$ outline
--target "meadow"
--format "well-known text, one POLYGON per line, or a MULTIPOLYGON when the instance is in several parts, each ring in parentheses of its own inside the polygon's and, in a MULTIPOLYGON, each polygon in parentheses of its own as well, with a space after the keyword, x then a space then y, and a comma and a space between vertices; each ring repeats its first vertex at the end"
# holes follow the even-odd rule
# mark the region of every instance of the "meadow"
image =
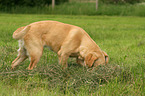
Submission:
POLYGON ((145 17, 137 17, 129 16, 125 17, 109 16, 86 16, 78 15, 80 16, 66 15, 50 15, 12 14, 0 14, 0 95, 3 96, 144 96, 145 94, 145 47, 145 17), (93 70, 77 65, 74 59, 68 59, 69 65, 70 66, 66 69, 64 71, 58 63, 58 59, 56 54, 46 48, 44 50, 43 55, 40 61, 35 69, 31 71, 27 70, 29 64, 29 60, 27 60, 14 70, 11 70, 11 63, 17 56, 18 42, 12 38, 13 32, 18 28, 37 21, 41 21, 43 20, 53 20, 75 25, 81 27, 85 30, 100 47, 103 50, 109 55, 109 63, 105 66, 98 66, 96 70, 93 70))

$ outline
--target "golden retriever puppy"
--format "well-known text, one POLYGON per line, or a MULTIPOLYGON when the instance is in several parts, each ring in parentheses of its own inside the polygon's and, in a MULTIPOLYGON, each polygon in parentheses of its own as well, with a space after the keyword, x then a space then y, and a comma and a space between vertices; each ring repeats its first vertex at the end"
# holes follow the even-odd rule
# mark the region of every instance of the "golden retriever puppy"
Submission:
POLYGON ((64 67, 62 68, 67 68, 67 61, 69 57, 75 57, 77 62, 78 63, 82 65, 90 67, 94 66, 95 67, 101 64, 107 64, 108 62, 108 55, 103 51, 99 48, 99 47, 83 29, 79 27, 73 25, 65 24, 60 22, 54 21, 38 21, 40 22, 35 22, 23 27, 18 28, 13 34, 13 38, 19 40, 19 45, 18 56, 12 63, 12 69, 13 69, 17 66, 23 61, 27 58, 29 57, 30 61, 30 63, 28 69, 31 70, 35 67, 39 60, 42 55, 43 51, 43 47, 46 46, 50 47, 50 49, 57 53, 59 60, 59 64, 60 64, 64 67))

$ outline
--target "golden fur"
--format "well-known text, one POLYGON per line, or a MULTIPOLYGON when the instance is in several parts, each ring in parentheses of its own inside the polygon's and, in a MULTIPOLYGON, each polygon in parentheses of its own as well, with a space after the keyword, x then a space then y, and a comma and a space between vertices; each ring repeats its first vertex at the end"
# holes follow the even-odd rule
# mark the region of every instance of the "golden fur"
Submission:
POLYGON ((27 58, 29 57, 30 61, 30 63, 28 69, 31 70, 35 67, 39 60, 42 55, 44 45, 45 46, 47 46, 56 53, 57 53, 59 60, 59 64, 61 64, 65 69, 67 66, 67 59, 70 57, 75 57, 77 62, 78 63, 82 65, 90 67, 94 66, 95 67, 101 64, 109 63, 108 62, 108 55, 103 51, 99 48, 99 47, 90 37, 82 28, 73 25, 65 24, 60 22, 54 21, 38 21, 40 22, 35 22, 23 27, 17 29, 13 34, 13 38, 19 40, 19 45, 18 56, 12 63, 12 69, 13 69, 23 61, 27 58))

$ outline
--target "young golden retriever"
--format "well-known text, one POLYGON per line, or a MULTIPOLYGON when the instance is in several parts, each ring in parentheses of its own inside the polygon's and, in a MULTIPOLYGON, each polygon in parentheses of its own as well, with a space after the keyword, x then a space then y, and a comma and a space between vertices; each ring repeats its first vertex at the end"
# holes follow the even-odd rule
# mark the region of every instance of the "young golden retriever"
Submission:
POLYGON ((30 63, 28 69, 28 70, 32 70, 34 66, 35 67, 39 60, 42 55, 43 51, 43 47, 46 46, 50 47, 50 49, 57 53, 59 60, 59 64, 60 64, 64 67, 62 68, 67 68, 67 61, 69 57, 75 57, 78 64, 79 64, 90 67, 94 66, 95 67, 101 64, 107 64, 108 62, 108 55, 103 51, 99 48, 99 47, 90 37, 82 28, 73 25, 65 24, 60 22, 54 21, 38 21, 40 22, 35 22, 23 27, 18 28, 13 34, 13 38, 19 40, 19 45, 18 56, 12 63, 12 69, 13 69, 17 66, 23 61, 27 58, 29 57, 30 61, 30 63))

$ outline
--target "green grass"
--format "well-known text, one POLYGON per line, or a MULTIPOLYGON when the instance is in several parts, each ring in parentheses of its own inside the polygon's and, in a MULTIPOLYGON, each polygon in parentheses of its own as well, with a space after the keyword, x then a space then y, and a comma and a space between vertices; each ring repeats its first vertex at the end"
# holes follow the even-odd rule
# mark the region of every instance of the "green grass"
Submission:
POLYGON ((71 96, 77 95, 78 96, 119 96, 117 95, 126 96, 143 96, 145 91, 145 67, 144 69, 145 63, 145 28, 145 18, 141 17, 129 17, 91 16, 78 16, 56 15, 38 15, 4 14, 0 14, 0 59, 0 95, 3 96, 65 96, 63 95, 71 96), (76 64, 74 59, 69 59, 69 66, 66 70, 62 70, 61 66, 58 63, 58 59, 56 54, 46 48, 44 50, 43 55, 40 61, 35 69, 31 71, 26 70, 29 64, 29 60, 27 60, 20 65, 16 70, 12 71, 11 68, 11 62, 17 57, 18 42, 12 38, 12 35, 15 30, 20 27, 36 21, 40 21, 42 20, 54 20, 79 26, 86 30, 93 39, 109 56, 110 60, 108 66, 99 66, 96 70, 92 71, 76 64))
POLYGON ((51 6, 52 5, 40 7, 37 6, 37 7, 16 6, 11 7, 4 7, 0 6, 0 11, 1 13, 5 13, 22 14, 53 14, 70 15, 100 15, 117 16, 145 16, 145 5, 143 4, 112 4, 105 4, 101 2, 99 2, 98 12, 97 10, 96 12, 95 3, 77 3, 74 2, 70 3, 65 3, 58 5, 57 4, 53 10, 51 6))

